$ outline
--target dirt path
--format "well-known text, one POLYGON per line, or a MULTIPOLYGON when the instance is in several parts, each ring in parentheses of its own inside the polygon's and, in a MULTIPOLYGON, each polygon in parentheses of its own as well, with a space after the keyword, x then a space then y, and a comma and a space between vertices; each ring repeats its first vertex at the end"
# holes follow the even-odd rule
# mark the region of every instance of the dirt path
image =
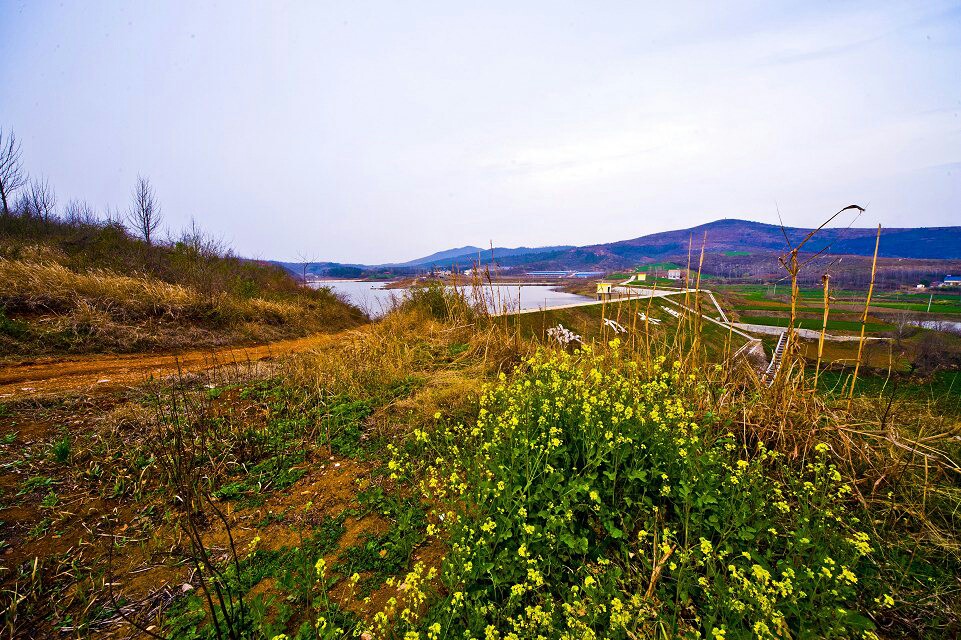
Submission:
POLYGON ((148 379, 172 375, 180 371, 195 372, 226 364, 258 361, 306 350, 333 341, 337 334, 316 334, 307 337, 248 347, 231 347, 165 354, 96 355, 59 358, 40 362, 25 362, 0 366, 0 400, 29 398, 59 393, 137 385, 148 379))

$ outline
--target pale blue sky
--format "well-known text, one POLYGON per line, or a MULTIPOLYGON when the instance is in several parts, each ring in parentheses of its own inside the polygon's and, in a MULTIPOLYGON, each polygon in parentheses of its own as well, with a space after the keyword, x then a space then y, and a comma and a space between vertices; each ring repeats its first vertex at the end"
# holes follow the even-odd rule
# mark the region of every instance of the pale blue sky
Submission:
POLYGON ((463 2, 26 2, 0 0, 0 124, 21 136, 27 169, 54 182, 61 202, 80 196, 99 207, 125 206, 137 172, 151 176, 174 230, 193 217, 245 255, 284 259, 305 251, 320 259, 365 262, 401 260, 464 244, 509 246, 606 242, 731 216, 776 223, 775 202, 789 224, 810 226, 851 201, 869 206, 862 223, 901 226, 961 224, 961 2, 842 2, 821 3, 463 2))

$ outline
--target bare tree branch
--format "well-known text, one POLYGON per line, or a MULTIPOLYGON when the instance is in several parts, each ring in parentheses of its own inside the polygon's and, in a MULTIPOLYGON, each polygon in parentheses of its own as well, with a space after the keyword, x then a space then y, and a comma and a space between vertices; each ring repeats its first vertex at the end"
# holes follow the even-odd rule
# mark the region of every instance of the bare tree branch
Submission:
POLYGON ((22 167, 20 143, 12 131, 6 133, 0 128, 0 200, 2 204, 4 215, 10 215, 9 203, 13 196, 26 182, 26 176, 23 171, 22 167))

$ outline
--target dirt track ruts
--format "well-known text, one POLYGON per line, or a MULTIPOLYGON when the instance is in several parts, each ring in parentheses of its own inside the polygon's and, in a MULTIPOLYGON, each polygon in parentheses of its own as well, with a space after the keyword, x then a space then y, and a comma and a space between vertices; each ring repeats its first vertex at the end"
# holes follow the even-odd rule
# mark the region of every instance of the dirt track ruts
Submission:
POLYGON ((162 354, 93 355, 57 358, 52 360, 30 361, 0 365, 0 400, 18 399, 73 392, 80 392, 140 384, 152 377, 159 378, 182 372, 196 372, 227 364, 254 362, 305 350, 322 345, 334 339, 334 334, 317 334, 301 338, 245 347, 229 347, 162 354))

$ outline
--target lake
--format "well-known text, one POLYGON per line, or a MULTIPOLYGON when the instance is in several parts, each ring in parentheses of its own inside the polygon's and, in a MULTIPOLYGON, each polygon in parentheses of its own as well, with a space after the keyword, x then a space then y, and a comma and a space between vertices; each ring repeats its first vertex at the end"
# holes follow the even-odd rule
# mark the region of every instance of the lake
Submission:
POLYGON ((914 320, 909 323, 923 328, 934 330, 961 334, 961 322, 948 320, 914 320))
MULTIPOLYGON (((484 285, 484 296, 492 311, 534 309, 572 304, 595 300, 590 297, 559 291, 552 285, 484 285)), ((390 282, 380 281, 332 280, 314 282, 310 285, 316 288, 327 287, 347 298, 348 301, 366 311, 373 317, 381 316, 389 310, 403 297, 405 289, 384 289, 390 282)), ((470 294, 471 288, 466 286, 465 290, 470 294)))

